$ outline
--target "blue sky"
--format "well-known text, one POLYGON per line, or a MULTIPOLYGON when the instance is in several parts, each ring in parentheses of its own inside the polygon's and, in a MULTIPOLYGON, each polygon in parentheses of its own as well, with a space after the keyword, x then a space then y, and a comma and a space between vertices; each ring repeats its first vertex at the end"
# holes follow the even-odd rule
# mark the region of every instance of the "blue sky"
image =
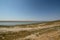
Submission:
POLYGON ((60 0, 0 0, 0 20, 32 20, 41 21, 54 20, 59 20, 60 18, 60 0))

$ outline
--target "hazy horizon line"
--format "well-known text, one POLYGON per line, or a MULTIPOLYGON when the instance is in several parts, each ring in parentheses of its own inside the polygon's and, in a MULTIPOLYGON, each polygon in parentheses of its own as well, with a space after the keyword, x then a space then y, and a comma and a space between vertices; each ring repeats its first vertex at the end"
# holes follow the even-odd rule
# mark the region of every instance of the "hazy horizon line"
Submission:
MULTIPOLYGON (((43 20, 0 20, 0 22, 3 21, 45 21, 43 20)), ((55 20, 44 20, 47 21, 57 21, 55 20)), ((59 18, 58 20, 60 20, 59 18)))

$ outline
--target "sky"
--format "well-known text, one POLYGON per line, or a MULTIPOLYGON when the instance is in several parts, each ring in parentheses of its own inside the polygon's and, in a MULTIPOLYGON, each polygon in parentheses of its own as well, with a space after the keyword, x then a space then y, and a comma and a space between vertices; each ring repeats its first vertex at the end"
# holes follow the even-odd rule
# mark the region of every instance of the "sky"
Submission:
POLYGON ((43 21, 56 20, 60 20, 60 0, 0 0, 0 20, 30 20, 39 21, 43 21))

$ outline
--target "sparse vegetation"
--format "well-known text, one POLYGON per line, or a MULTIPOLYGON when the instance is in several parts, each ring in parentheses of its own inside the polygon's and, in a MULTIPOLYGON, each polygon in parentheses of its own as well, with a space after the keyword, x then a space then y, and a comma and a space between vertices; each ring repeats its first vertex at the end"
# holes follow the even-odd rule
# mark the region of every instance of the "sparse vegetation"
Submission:
MULTIPOLYGON (((43 35, 43 34, 52 32, 57 31, 55 32, 60 31, 60 24, 59 26, 55 26, 47 28, 40 29, 34 30, 23 30, 16 32, 11 31, 3 32, 1 30, 0 35, 0 40, 12 40, 20 38, 24 38, 30 36, 32 34, 37 36, 38 37, 40 36, 38 35, 43 35), (39 34, 36 34, 37 33, 39 34)), ((38 24, 34 24, 22 25, 16 25, 15 27, 18 26, 20 28, 32 28, 36 27, 36 29, 39 24, 37 23, 38 24)), ((52 22, 45 22, 47 23, 43 25, 45 26, 46 25, 53 25, 54 23, 58 24, 56 22, 60 22, 58 21, 55 22, 54 20, 53 24, 52 22)), ((51 37, 54 38, 56 40, 60 40, 60 35, 59 33, 58 37, 51 37)), ((2 26, 4 27, 1 26, 0 28, 11 28, 8 26, 2 26)), ((23 40, 33 40, 28 38, 26 39, 23 40)), ((12 27, 13 29, 14 27, 14 26, 12 27)), ((43 24, 43 23, 42 22, 42 24, 43 24)))

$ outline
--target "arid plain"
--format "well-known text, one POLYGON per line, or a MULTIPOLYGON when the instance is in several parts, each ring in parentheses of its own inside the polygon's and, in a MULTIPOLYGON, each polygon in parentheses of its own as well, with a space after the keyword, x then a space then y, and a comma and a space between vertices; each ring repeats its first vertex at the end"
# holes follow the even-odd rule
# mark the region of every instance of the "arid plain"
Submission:
POLYGON ((29 24, 21 25, 7 26, 0 25, 0 40, 60 40, 60 20, 55 20, 57 21, 51 21, 38 23, 29 24))

